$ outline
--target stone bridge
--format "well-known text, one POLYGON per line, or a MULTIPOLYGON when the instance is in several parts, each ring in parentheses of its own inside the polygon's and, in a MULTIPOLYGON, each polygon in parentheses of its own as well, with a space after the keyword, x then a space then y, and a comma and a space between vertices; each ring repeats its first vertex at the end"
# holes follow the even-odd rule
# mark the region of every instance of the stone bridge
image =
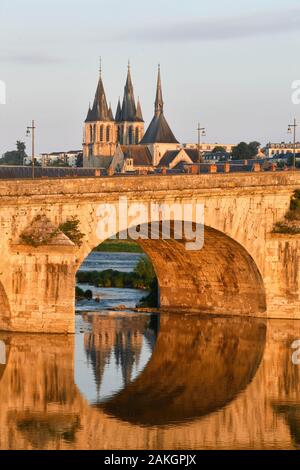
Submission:
MULTIPOLYGON (((295 190, 300 188, 300 172, 278 172, 242 174, 207 175, 149 176, 44 180, 0 180, 0 330, 32 332, 74 333, 75 279, 77 270, 90 251, 102 242, 97 228, 102 216, 98 209, 100 204, 117 204, 121 196, 126 196, 129 203, 201 203, 205 206, 204 221, 205 244, 200 251, 187 251, 184 240, 171 239, 137 240, 152 261, 158 278, 161 308, 170 311, 183 310, 213 314, 226 314, 277 318, 300 319, 300 278, 299 273, 300 235, 279 235, 273 233, 274 224, 281 221, 289 208, 291 198, 295 190), (81 246, 75 244, 58 230, 47 242, 34 246, 21 236, 42 220, 54 230, 73 217, 78 218, 80 231, 84 236, 81 246)), ((134 226, 134 220, 128 219, 127 226, 134 226)), ((115 235, 111 227, 108 235, 115 235)), ((191 222, 197 222, 193 213, 191 222)))

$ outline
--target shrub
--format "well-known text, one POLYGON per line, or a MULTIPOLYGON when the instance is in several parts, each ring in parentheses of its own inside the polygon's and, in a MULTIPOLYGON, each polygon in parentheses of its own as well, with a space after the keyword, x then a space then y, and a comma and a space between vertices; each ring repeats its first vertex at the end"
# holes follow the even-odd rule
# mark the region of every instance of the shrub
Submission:
POLYGON ((84 237, 84 235, 80 232, 79 227, 80 221, 75 217, 74 217, 59 225, 59 230, 65 234, 75 245, 80 246, 82 245, 82 241, 84 237))

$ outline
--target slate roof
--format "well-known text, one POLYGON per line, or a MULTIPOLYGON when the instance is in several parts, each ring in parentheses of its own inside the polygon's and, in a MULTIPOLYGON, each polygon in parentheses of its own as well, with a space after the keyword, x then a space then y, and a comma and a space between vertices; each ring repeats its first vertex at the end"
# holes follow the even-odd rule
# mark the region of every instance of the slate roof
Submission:
POLYGON ((122 113, 120 101, 120 98, 119 98, 116 112, 115 119, 116 122, 121 122, 122 120, 122 113))
POLYGON ((179 150, 167 151, 162 158, 159 163, 159 165, 160 167, 165 166, 163 167, 168 167, 177 156, 181 150, 181 149, 179 150))
POLYGON ((155 115, 152 120, 142 140, 141 139, 141 144, 165 143, 179 143, 175 137, 169 126, 163 113, 158 114, 160 115, 155 115))
POLYGON ((94 156, 96 162, 97 160, 97 168, 101 168, 107 170, 110 166, 112 162, 113 158, 114 157, 106 156, 94 156))
POLYGON ((142 112, 140 101, 139 98, 137 104, 136 116, 136 120, 142 122, 144 122, 142 112))
MULTIPOLYGON (((191 149, 185 148, 184 150, 194 163, 198 163, 199 161, 199 154, 198 149, 191 149)), ((201 154, 200 152, 200 156, 201 158, 201 154)))
POLYGON ((118 117, 118 122, 144 122, 143 120, 141 108, 139 101, 136 107, 133 86, 131 77, 130 66, 128 66, 128 71, 127 78, 124 90, 124 94, 122 106, 121 113, 118 117))
POLYGON ((125 159, 126 158, 132 158, 133 160, 134 166, 152 166, 152 156, 150 151, 147 146, 138 145, 134 145, 126 146, 122 145, 121 148, 124 154, 125 159))
POLYGON ((114 118, 111 106, 111 104, 108 111, 108 115, 111 121, 114 121, 114 118))
POLYGON ((105 92, 101 75, 100 75, 94 101, 92 108, 89 107, 86 120, 85 122, 106 121, 111 121, 112 114, 112 112, 110 116, 109 109, 107 103, 105 92))

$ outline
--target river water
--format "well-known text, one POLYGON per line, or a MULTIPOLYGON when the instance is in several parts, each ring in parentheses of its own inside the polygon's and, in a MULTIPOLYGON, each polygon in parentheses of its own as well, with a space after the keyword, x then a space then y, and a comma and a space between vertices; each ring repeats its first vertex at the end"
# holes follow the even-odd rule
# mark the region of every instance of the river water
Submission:
MULTIPOLYGON (((295 340, 300 339, 300 322, 281 320, 268 321, 238 317, 219 317, 195 315, 137 313, 130 310, 145 292, 111 292, 115 289, 107 289, 100 292, 101 300, 97 311, 93 302, 77 306, 75 336, 0 333, 0 449, 242 449, 300 449, 300 368, 292 345, 295 340), (124 304, 127 308, 120 312, 111 309, 116 304, 124 304)), ((122 265, 130 264, 134 258, 130 255, 127 260, 122 256, 122 265)), ((97 255, 97 263, 101 263, 101 257, 97 255)))

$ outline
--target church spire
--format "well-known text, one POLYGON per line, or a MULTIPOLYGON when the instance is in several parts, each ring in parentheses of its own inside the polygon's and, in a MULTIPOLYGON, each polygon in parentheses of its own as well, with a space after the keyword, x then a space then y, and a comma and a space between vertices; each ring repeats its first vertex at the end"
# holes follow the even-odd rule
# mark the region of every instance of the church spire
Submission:
POLYGON ((111 104, 110 102, 108 113, 109 117, 111 121, 114 121, 114 118, 112 110, 111 104))
POLYGON ((100 59, 99 77, 98 84, 96 92, 92 109, 90 115, 90 121, 110 121, 111 117, 109 113, 109 109, 107 103, 106 96, 102 79, 102 64, 100 59))
POLYGON ((92 121, 92 116, 91 103, 89 103, 89 106, 87 116, 85 122, 89 122, 92 121))
POLYGON ((140 101, 139 97, 138 99, 136 111, 136 120, 139 121, 144 122, 142 112, 140 101))
POLYGON ((121 122, 122 120, 122 113, 120 101, 120 97, 119 96, 117 108, 115 116, 115 121, 117 122, 121 122))
POLYGON ((155 115, 159 115, 159 114, 163 113, 163 106, 164 104, 162 94, 161 76, 160 69, 160 65, 158 65, 158 69, 157 88, 156 92, 155 109, 155 115))
POLYGON ((145 134, 140 143, 146 145, 156 143, 166 143, 179 144, 173 133, 164 115, 163 109, 164 105, 162 95, 162 91, 160 69, 159 65, 158 72, 157 85, 156 92, 155 107, 155 111, 154 116, 145 134))
POLYGON ((122 121, 133 121, 135 120, 136 112, 136 107, 135 103, 133 86, 132 82, 131 75, 130 63, 128 61, 128 69, 126 82, 124 90, 124 95, 122 109, 122 121))

